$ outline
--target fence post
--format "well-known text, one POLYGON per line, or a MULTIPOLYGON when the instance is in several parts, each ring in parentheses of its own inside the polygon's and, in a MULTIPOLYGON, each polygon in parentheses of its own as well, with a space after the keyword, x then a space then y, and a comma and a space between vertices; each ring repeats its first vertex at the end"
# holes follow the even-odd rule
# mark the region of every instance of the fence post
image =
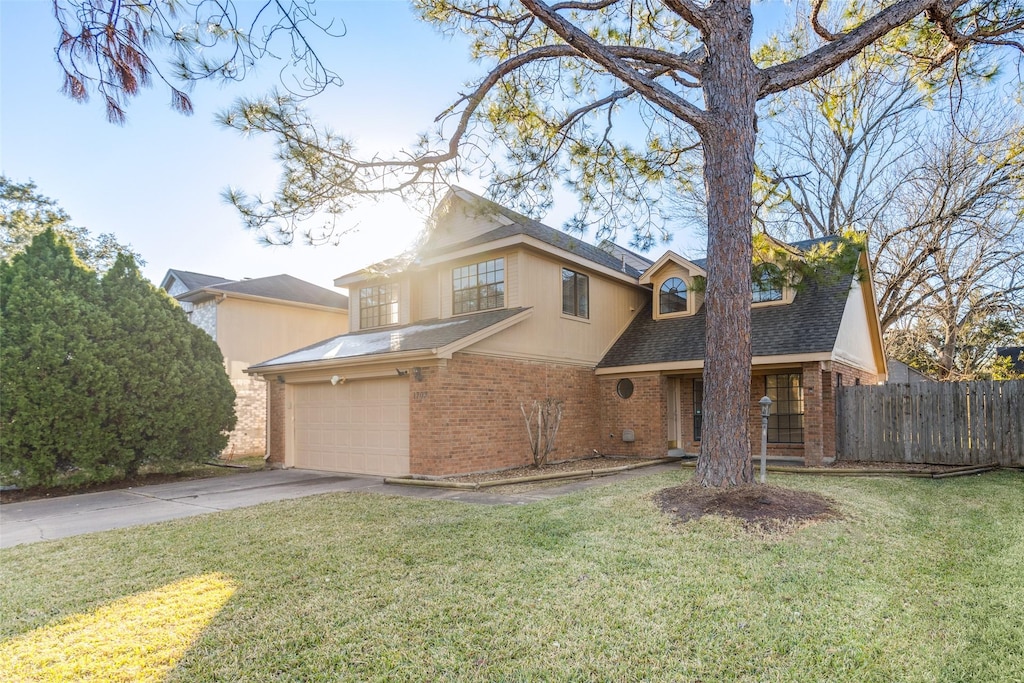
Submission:
POLYGON ((904 462, 912 462, 912 448, 914 429, 912 417, 913 409, 913 403, 910 390, 910 385, 906 384, 902 399, 902 422, 901 437, 903 441, 903 452, 904 462))

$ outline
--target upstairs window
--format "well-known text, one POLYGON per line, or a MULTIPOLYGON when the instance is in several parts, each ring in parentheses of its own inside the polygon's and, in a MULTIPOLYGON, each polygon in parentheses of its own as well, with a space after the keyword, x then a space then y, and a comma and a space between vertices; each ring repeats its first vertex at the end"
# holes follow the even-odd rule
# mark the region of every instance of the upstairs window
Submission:
POLYGON ((589 276, 564 268, 562 268, 562 313, 568 315, 583 318, 589 318, 589 276))
POLYGON ((752 303, 779 301, 783 300, 782 281, 782 275, 780 269, 772 264, 764 264, 755 269, 752 291, 752 303))
POLYGON ((399 286, 393 283, 360 288, 359 293, 360 328, 365 329, 398 324, 399 311, 398 298, 399 286))
POLYGON ((662 284, 659 295, 659 314, 667 314, 685 312, 687 308, 687 287, 683 280, 676 277, 667 280, 662 284))
POLYGON ((499 258, 479 263, 460 267, 453 269, 453 314, 460 314, 500 308, 504 308, 504 258, 499 258))

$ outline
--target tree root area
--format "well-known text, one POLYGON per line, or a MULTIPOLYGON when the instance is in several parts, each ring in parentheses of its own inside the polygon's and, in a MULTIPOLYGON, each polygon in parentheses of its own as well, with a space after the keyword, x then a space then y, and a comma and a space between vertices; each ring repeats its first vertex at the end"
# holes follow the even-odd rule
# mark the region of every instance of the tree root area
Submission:
POLYGON ((739 519, 746 529, 769 528, 780 528, 805 525, 807 523, 842 517, 828 498, 816 493, 765 485, 749 485, 720 489, 703 488, 694 482, 663 490, 655 494, 654 499, 662 511, 682 522, 692 521, 708 515, 739 519))

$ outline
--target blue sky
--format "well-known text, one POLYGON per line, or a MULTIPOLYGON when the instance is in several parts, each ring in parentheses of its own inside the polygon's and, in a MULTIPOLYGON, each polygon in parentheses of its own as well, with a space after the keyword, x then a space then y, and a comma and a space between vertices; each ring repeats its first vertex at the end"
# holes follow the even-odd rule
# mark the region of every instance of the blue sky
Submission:
MULTIPOLYGON (((277 66, 266 63, 259 78, 225 87, 200 83, 192 94, 196 113, 189 118, 169 110, 167 89, 159 83, 129 105, 127 126, 107 124, 102 104, 96 99, 82 106, 61 95, 62 75, 53 54, 58 32, 49 0, 0 0, 0 170, 15 181, 35 180, 41 193, 56 199, 75 221, 95 233, 112 232, 123 242, 130 242, 146 261, 145 276, 158 283, 169 267, 236 278, 288 273, 331 288, 333 278, 394 254, 409 244, 421 227, 423 218, 404 210, 398 201, 359 210, 348 221, 357 228, 336 247, 265 247, 242 228, 237 213, 219 197, 227 186, 269 193, 276 185, 278 169, 268 140, 246 139, 215 124, 214 115, 242 95, 257 96, 276 82, 277 66)), ((433 27, 416 19, 406 3, 395 0, 318 2, 321 13, 338 16, 346 22, 347 36, 330 42, 324 57, 343 77, 344 87, 315 101, 314 113, 335 130, 355 138, 363 152, 394 149, 410 144, 449 103, 464 83, 483 72, 483 66, 469 62, 467 44, 441 36, 433 27)), ((573 206, 563 201, 544 221, 557 228, 572 211, 573 206)), ((693 235, 680 234, 672 248, 694 256, 693 235)), ((470 189, 483 190, 483 185, 463 181, 470 189)))

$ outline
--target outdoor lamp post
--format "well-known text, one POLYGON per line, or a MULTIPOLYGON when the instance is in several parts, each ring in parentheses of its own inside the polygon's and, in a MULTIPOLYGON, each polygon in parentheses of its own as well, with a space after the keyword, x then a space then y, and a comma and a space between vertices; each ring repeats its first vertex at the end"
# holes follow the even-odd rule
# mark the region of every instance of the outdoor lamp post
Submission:
POLYGON ((761 421, 762 425, 761 436, 761 452, 760 483, 766 484, 766 462, 767 440, 768 421, 772 401, 767 395, 758 400, 761 407, 761 421))

